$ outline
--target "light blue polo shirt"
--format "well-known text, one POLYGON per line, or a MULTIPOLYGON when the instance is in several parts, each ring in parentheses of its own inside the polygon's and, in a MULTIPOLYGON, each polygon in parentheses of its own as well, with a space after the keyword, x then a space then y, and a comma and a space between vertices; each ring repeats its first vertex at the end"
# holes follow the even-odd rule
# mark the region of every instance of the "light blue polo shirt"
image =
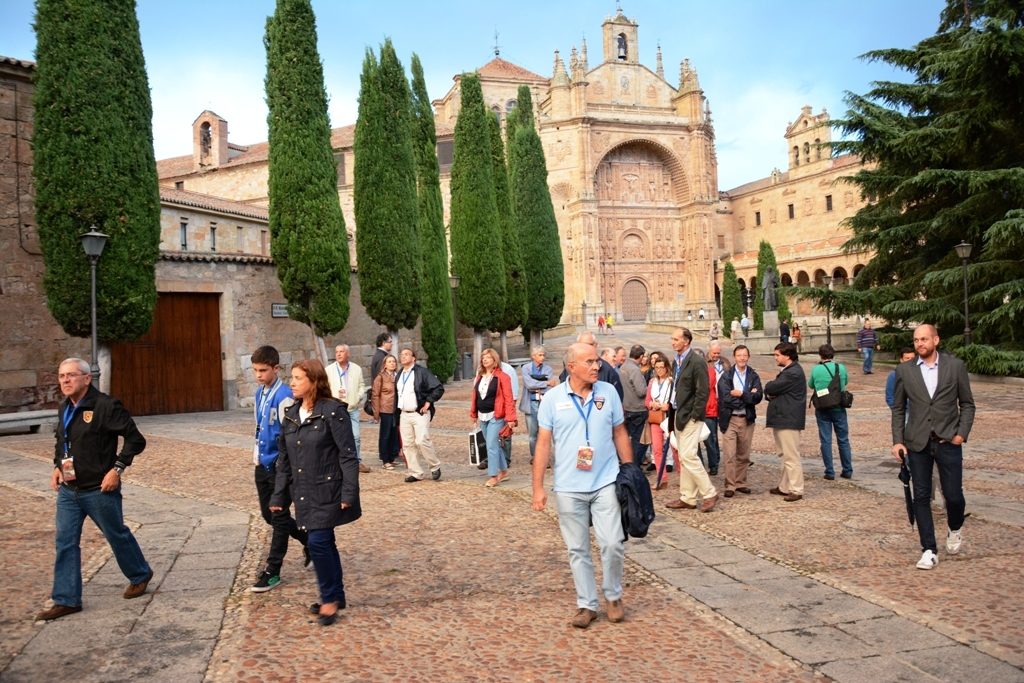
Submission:
POLYGON ((590 493, 614 483, 619 473, 619 461, 613 438, 613 429, 624 422, 623 408, 616 389, 609 383, 599 381, 594 384, 590 396, 580 405, 581 397, 572 393, 568 380, 549 390, 543 397, 538 412, 538 423, 540 427, 551 431, 554 443, 553 486, 554 492, 590 493), (578 448, 586 444, 589 430, 589 445, 593 450, 592 470, 581 470, 576 467, 578 448), (580 410, 589 417, 585 422, 580 410))

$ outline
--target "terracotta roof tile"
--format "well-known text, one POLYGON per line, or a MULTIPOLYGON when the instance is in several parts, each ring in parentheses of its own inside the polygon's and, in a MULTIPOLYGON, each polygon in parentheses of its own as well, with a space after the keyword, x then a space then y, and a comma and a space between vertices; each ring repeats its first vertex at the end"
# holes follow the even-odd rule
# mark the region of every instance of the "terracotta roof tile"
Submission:
POLYGON ((161 201, 179 205, 211 210, 231 214, 263 221, 269 221, 268 211, 266 208, 199 193, 167 187, 159 187, 161 201))
POLYGON ((162 251, 160 254, 160 260, 183 262, 227 262, 261 264, 273 264, 272 258, 268 256, 237 254, 204 253, 188 252, 180 252, 162 251))
POLYGON ((533 80, 547 82, 548 79, 517 65, 507 61, 499 57, 496 57, 477 70, 481 77, 504 78, 520 80, 533 80))
POLYGON ((0 64, 14 66, 26 69, 34 70, 36 66, 36 63, 32 61, 18 59, 16 58, 0 55, 0 64))

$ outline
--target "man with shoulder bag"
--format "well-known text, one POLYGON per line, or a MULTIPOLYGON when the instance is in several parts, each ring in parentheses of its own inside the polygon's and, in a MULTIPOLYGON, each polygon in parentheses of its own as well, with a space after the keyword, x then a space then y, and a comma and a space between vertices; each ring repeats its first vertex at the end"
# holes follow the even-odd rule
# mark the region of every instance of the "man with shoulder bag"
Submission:
POLYGON ((819 347, 820 362, 811 372, 808 385, 812 392, 811 401, 815 408, 821 453, 825 468, 824 479, 831 481, 835 479, 832 451, 832 433, 834 429, 838 445, 841 464, 841 478, 852 479, 852 450, 849 438, 849 429, 846 409, 852 405, 852 395, 846 389, 848 378, 846 367, 834 361, 835 352, 831 345, 825 344, 819 347))

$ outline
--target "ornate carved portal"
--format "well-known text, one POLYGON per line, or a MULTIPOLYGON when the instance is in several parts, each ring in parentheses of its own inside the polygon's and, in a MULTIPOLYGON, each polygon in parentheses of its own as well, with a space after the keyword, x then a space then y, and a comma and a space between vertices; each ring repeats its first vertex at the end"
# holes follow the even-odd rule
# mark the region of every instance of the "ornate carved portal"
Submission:
POLYGON ((686 180, 674 179, 666 157, 670 153, 646 142, 635 142, 614 149, 602 160, 595 173, 595 190, 598 206, 596 242, 601 295, 607 310, 617 312, 626 320, 661 320, 676 319, 694 293, 686 292, 686 257, 692 246, 684 233, 683 211, 676 197, 674 184, 686 180))

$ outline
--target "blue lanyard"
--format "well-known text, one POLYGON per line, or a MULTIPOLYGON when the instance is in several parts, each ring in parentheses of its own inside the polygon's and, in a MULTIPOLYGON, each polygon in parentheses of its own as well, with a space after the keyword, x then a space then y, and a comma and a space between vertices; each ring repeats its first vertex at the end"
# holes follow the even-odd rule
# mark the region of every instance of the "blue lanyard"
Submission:
POLYGON ((582 409, 582 400, 574 394, 569 394, 573 400, 573 405, 576 407, 577 411, 583 420, 585 425, 585 433, 586 445, 590 446, 589 433, 589 417, 594 405, 593 396, 592 396, 585 415, 582 409))
POLYGON ((70 443, 69 426, 73 419, 76 409, 76 407, 69 401, 63 417, 64 445, 64 451, 65 457, 67 457, 70 449, 70 443))
MULTIPOLYGON (((336 370, 338 374, 340 383, 344 386, 346 382, 346 378, 348 370, 347 367, 344 372, 342 372, 340 364, 336 364, 336 370)), ((347 393, 347 387, 346 390, 347 393)))
POLYGON ((404 389, 407 383, 414 373, 411 371, 403 371, 401 378, 401 388, 399 392, 399 397, 404 393, 404 389))
POLYGON ((265 388, 260 401, 257 407, 257 436, 261 428, 262 424, 266 417, 266 408, 269 406, 271 397, 274 395, 281 384, 281 380, 279 378, 270 388, 269 390, 265 388))

